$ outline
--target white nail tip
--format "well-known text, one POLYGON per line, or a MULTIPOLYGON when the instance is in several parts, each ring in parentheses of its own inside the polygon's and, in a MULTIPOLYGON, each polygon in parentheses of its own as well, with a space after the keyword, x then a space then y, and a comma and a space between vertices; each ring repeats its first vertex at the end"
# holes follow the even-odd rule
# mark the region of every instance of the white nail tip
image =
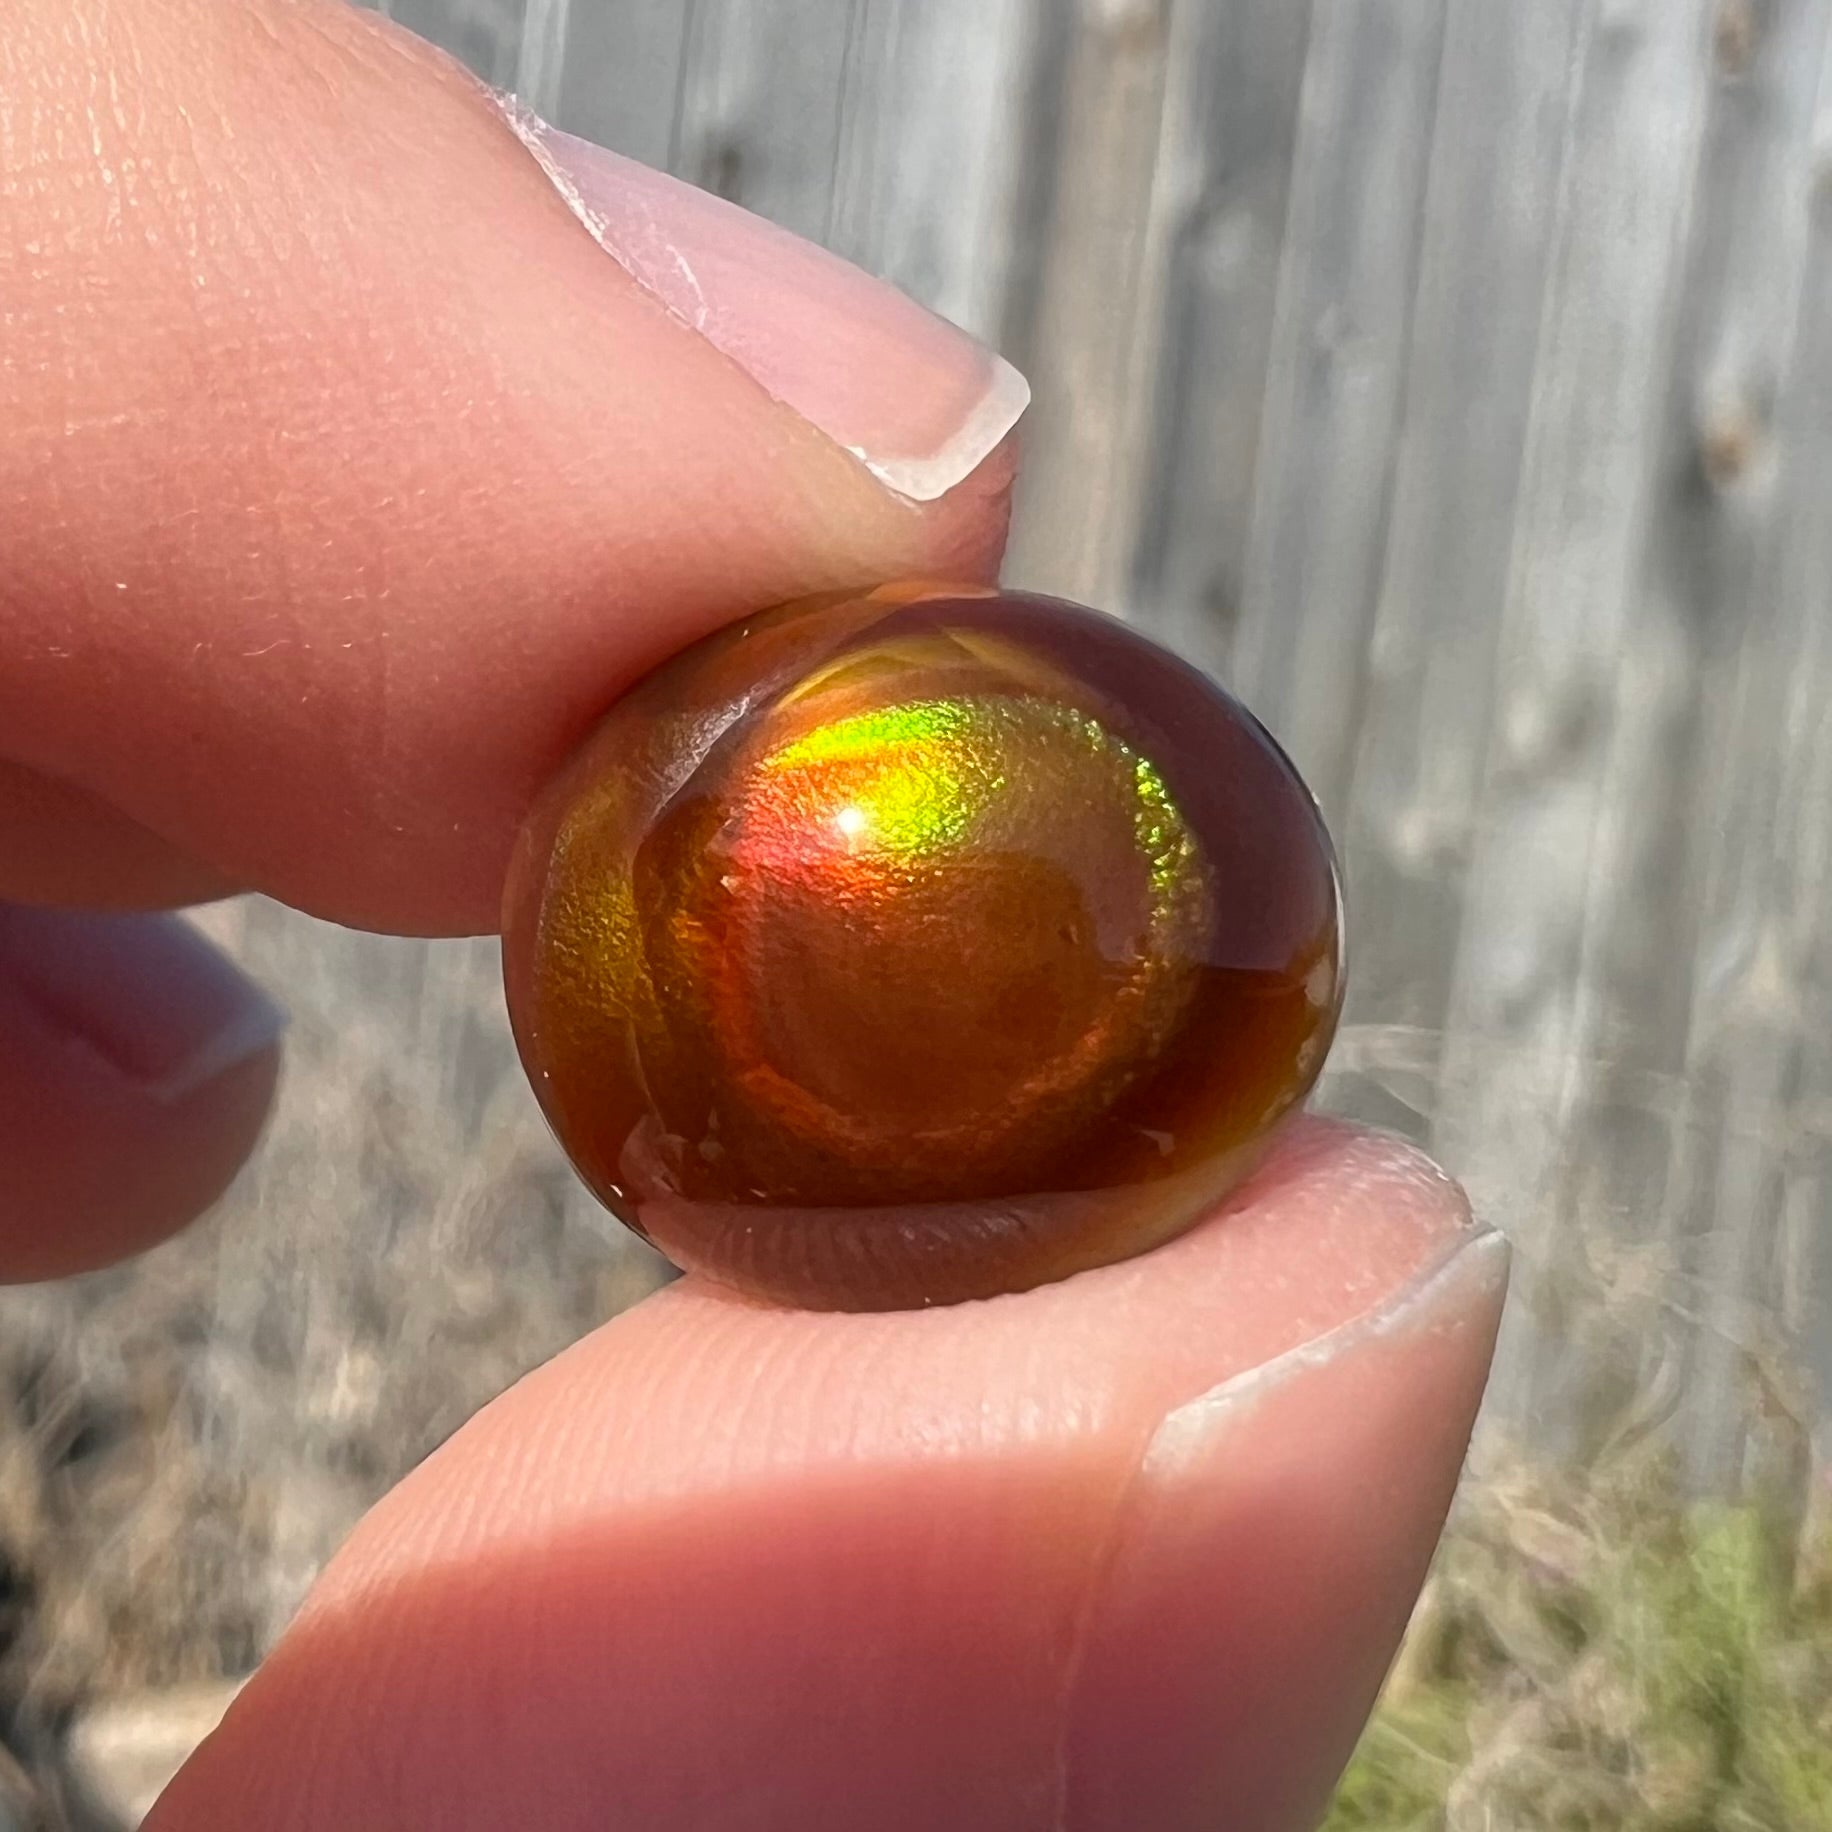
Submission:
POLYGON ((1232 1426, 1293 1379, 1353 1353, 1373 1341, 1424 1326, 1457 1327, 1492 1294, 1498 1298, 1507 1281, 1512 1249, 1504 1235, 1485 1227, 1463 1236, 1445 1256, 1415 1275, 1374 1309, 1254 1368, 1245 1370, 1167 1413, 1150 1440, 1141 1467, 1146 1476, 1174 1476, 1182 1469, 1198 1466, 1217 1433, 1232 1426), (1450 1314, 1432 1326, 1429 1319, 1454 1295, 1460 1299, 1450 1314))
POLYGON ((771 397, 826 434, 892 493, 917 504, 936 500, 971 475, 1013 428, 1029 406, 1030 385, 1014 366, 901 293, 826 251, 726 202, 552 128, 513 97, 491 91, 492 101, 578 221, 615 263, 677 320, 719 349, 771 397), (913 390, 885 387, 886 373, 923 378, 913 390))
POLYGON ((988 389, 977 406, 970 411, 953 439, 929 457, 879 458, 854 445, 845 448, 890 490, 914 503, 936 500, 973 473, 1016 425, 1028 408, 1032 392, 1025 376, 1006 360, 993 354, 988 389))
POLYGON ((239 1011, 187 1059, 158 1080, 145 1085, 154 1098, 169 1105, 183 1099, 244 1062, 270 1049, 283 1034, 289 1023, 287 1011, 260 988, 251 986, 239 1011))

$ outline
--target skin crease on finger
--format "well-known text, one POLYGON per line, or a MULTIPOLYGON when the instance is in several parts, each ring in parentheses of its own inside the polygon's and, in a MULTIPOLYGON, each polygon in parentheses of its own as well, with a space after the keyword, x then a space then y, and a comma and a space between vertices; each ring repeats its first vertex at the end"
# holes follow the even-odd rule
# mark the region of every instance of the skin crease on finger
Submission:
MULTIPOLYGON (((372 16, 319 0, 80 0, 54 7, 11 0, 0 7, 0 291, 8 303, 7 351, 0 363, 0 730, 15 773, 64 783, 169 848, 171 870, 131 843, 149 902, 165 901, 194 860, 203 883, 251 886, 356 925, 430 933, 492 930, 512 836, 532 794, 619 692, 666 655, 732 617, 814 590, 913 575, 991 578, 1001 546, 1013 460, 1007 445, 937 503, 904 502, 662 308, 596 246, 475 82, 439 54, 372 16)), ((54 895, 52 883, 0 885, 16 900, 54 895)), ((42 873, 106 873, 61 857, 42 873)))
POLYGON ((1306 1120, 1223 1213, 1143 1258, 1012 1297, 929 1312, 842 1316, 773 1311, 691 1278, 628 1313, 529 1377, 459 1433, 364 1521, 272 1658, 154 1812, 148 1832, 519 1828, 731 1832, 869 1825, 884 1832, 1296 1831, 1314 1822, 1390 1656, 1447 1507, 1492 1347, 1506 1271, 1499 1240, 1471 1229, 1460 1193, 1409 1147, 1306 1120))

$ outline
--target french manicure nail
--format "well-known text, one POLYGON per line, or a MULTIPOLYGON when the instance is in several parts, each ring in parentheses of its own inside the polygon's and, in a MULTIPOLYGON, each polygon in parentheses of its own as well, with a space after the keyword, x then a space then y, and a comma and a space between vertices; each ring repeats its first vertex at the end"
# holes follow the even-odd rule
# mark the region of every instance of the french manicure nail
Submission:
POLYGON ((1029 402, 1028 384, 1016 369, 960 329, 828 251, 709 193, 552 128, 507 96, 493 98, 581 223, 624 269, 677 318, 702 335, 771 395, 854 455, 889 489, 912 501, 933 501, 968 476, 1014 426, 1029 402))
POLYGON ((1177 1408, 1161 1422, 1145 1453, 1085 1631, 1064 1746, 1070 1832, 1148 1823, 1161 1832, 1225 1825, 1237 1832, 1284 1832, 1318 1823, 1374 1701, 1443 1526, 1486 1380, 1507 1282, 1508 1246, 1501 1235, 1481 1229, 1369 1314, 1177 1408))
POLYGON ((0 983, 21 997, 40 1025, 72 1047, 98 1058, 141 1093, 173 1104, 275 1044, 287 1024, 284 1009, 179 917, 95 914, 10 907, 0 908, 0 983))

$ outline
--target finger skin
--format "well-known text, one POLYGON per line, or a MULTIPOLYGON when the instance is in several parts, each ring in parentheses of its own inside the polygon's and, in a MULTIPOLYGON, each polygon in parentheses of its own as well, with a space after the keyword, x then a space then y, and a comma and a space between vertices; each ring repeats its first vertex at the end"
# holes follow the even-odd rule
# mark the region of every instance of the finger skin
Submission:
POLYGON ((1127 1501, 1127 1530, 1116 1543, 1090 1624, 1069 1729, 1068 1832, 1131 1826, 1133 1802, 1156 1801, 1152 1832, 1276 1832, 1320 1823, 1373 1704, 1427 1570, 1474 1421, 1505 1285, 1506 1244, 1491 1233, 1427 1275, 1406 1303, 1342 1327, 1325 1351, 1301 1347, 1165 1420, 1127 1501))
POLYGON ((95 909, 167 909, 217 899, 238 888, 91 792, 0 759, 0 901, 95 909))
POLYGON ((209 873, 350 923, 422 933, 493 930, 512 833, 532 795, 625 685, 696 636, 739 615, 809 591, 906 575, 990 577, 1004 533, 1010 450, 936 504, 897 498, 642 290, 594 243, 470 76, 383 20, 321 0, 74 0, 55 6, 0 0, 0 297, 7 301, 7 357, 0 375, 0 746, 13 763, 96 796, 209 873))
POLYGON ((173 917, 94 918, 0 908, 0 1281, 22 1282, 86 1272, 141 1251, 176 1231, 216 1200, 255 1145, 275 1095, 280 1063, 274 1008, 194 931, 173 917))
POLYGON ((882 1828, 892 1832, 1300 1827, 1327 1788, 1404 1618, 1447 1503, 1488 1362, 1504 1277, 1493 1237, 1473 1237, 1455 1187, 1393 1142, 1307 1122, 1228 1211, 1149 1256, 1020 1296, 930 1312, 859 1316, 772 1311, 690 1279, 627 1314, 524 1381, 437 1453, 361 1525, 276 1653, 155 1810, 149 1832, 578 1828, 882 1828), (1164 1619, 1166 1582, 1191 1598, 1191 1622, 1164 1619), (1315 1659, 1300 1688, 1279 1665, 1287 1646, 1315 1659))

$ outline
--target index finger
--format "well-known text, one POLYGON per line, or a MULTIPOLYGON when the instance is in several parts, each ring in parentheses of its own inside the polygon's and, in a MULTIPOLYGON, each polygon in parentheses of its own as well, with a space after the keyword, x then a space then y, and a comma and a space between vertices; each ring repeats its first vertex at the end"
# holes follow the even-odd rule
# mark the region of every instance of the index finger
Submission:
POLYGON ((991 451, 1023 404, 1022 383, 977 345, 836 261, 716 201, 563 141, 543 149, 562 189, 472 78, 384 21, 320 0, 76 2, 68 7, 7 6, 0 41, 0 295, 8 299, 8 361, 0 366, 0 825, 38 876, 0 894, 44 896, 94 877, 56 848, 110 846, 148 881, 202 889, 248 884, 345 922, 421 933, 493 929, 511 835, 533 791, 623 686, 713 625, 804 592, 913 574, 988 577, 1003 537, 1010 453, 991 451))

